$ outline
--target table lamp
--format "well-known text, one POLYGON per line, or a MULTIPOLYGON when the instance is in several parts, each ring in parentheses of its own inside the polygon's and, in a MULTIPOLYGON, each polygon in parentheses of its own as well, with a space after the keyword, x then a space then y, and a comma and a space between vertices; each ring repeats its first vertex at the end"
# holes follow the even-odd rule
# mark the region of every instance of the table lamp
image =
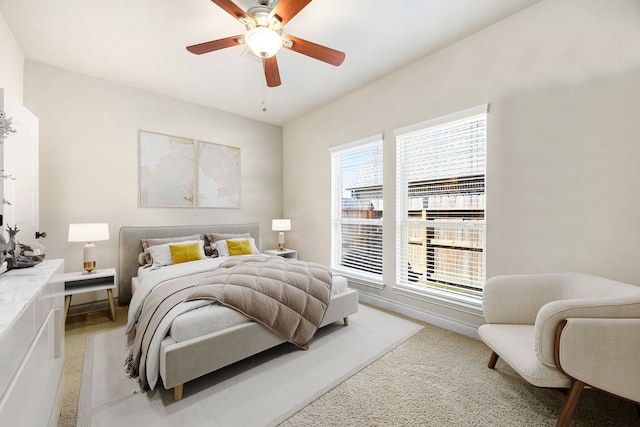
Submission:
POLYGON ((98 241, 109 240, 109 232, 107 223, 83 223, 79 224, 69 224, 68 241, 71 242, 88 242, 84 245, 83 252, 84 270, 90 272, 96 269, 95 252, 95 245, 91 242, 98 241))
POLYGON ((284 231, 291 231, 291 223, 290 219, 272 219, 272 231, 279 231, 278 238, 278 250, 285 250, 285 244, 284 231))

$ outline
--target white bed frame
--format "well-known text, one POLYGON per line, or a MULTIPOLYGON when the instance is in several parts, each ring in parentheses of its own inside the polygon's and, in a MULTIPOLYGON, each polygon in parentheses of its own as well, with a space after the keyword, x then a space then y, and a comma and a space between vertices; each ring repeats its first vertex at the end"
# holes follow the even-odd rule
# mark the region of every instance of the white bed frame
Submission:
MULTIPOLYGON (((159 371, 165 389, 174 389, 174 400, 182 400, 184 383, 251 356, 285 342, 281 337, 255 322, 248 322, 213 333, 177 343, 170 337, 166 337, 161 343, 160 366, 159 371)), ((132 281, 137 275, 138 265, 138 255, 142 252, 141 239, 149 238, 175 237, 195 234, 222 233, 240 233, 249 232, 256 242, 257 247, 261 249, 261 232, 259 222, 250 224, 187 226, 121 227, 119 235, 119 305, 125 305, 130 302, 132 281)), ((348 326, 348 316, 357 312, 358 306, 358 293, 352 289, 341 294, 332 296, 321 327, 342 320, 348 326)))

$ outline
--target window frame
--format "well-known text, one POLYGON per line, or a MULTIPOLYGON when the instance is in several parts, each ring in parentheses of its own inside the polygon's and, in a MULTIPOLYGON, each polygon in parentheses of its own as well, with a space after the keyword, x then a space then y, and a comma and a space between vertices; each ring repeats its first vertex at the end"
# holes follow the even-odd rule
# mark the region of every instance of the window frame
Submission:
POLYGON ((380 201, 381 206, 379 210, 383 212, 384 206, 383 195, 383 165, 384 161, 383 148, 383 134, 377 134, 338 146, 330 148, 331 160, 331 267, 333 271, 349 278, 351 283, 382 289, 384 285, 383 277, 384 271, 383 246, 383 220, 382 216, 378 218, 343 218, 343 192, 344 188, 342 181, 345 172, 339 164, 343 156, 365 150, 373 147, 378 150, 379 185, 380 201), (343 237, 342 233, 344 225, 349 226, 379 227, 380 249, 380 270, 379 274, 345 266, 341 264, 343 259, 343 237))
MULTIPOLYGON (((409 237, 408 233, 409 227, 422 227, 426 237, 429 233, 428 226, 433 225, 441 226, 447 224, 447 219, 429 222, 425 220, 410 220, 410 198, 409 193, 410 183, 403 165, 405 157, 403 153, 404 146, 403 137, 418 132, 427 133, 459 121, 475 119, 482 115, 484 129, 483 140, 482 199, 482 221, 471 218, 463 224, 458 225, 459 229, 474 228, 481 228, 482 240, 479 244, 481 252, 482 285, 486 276, 486 175, 487 129, 488 103, 398 129, 394 131, 396 142, 396 228, 395 232, 396 264, 396 282, 394 289, 399 293, 409 296, 427 300, 444 306, 455 307, 465 306, 473 313, 481 304, 482 292, 467 293, 460 291, 454 286, 441 288, 437 285, 435 280, 430 281, 426 274, 421 284, 413 283, 410 278, 412 272, 406 264, 410 261, 409 237)), ((428 250, 429 240, 425 240, 425 259, 428 250)), ((441 179, 458 177, 440 177, 441 179)), ((421 206, 423 212, 428 210, 421 206)))

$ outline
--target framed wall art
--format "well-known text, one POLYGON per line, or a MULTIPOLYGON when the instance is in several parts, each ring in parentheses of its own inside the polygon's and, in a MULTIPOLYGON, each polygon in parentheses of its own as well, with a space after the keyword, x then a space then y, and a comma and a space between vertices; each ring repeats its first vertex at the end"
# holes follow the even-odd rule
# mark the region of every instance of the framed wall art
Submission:
POLYGON ((206 142, 198 140, 197 145, 197 206, 209 208, 240 208, 240 185, 241 181, 240 164, 241 157, 239 148, 206 142))
POLYGON ((196 183, 195 174, 194 140, 173 136, 139 130, 139 207, 195 207, 195 187, 196 183))
POLYGON ((240 166, 240 148, 140 130, 139 135, 139 207, 191 207, 214 208, 239 208, 241 175, 240 166))

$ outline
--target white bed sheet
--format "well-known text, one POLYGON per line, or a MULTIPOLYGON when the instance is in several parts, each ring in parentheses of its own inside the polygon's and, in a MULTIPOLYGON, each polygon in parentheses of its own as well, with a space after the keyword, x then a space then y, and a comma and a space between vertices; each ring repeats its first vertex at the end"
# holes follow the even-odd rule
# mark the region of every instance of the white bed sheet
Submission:
MULTIPOLYGON (((169 334, 174 341, 179 342, 216 332, 252 320, 231 308, 214 303, 184 313, 175 318, 170 329, 169 334)), ((347 289, 347 281, 345 277, 333 275, 331 296, 345 292, 347 289)))

